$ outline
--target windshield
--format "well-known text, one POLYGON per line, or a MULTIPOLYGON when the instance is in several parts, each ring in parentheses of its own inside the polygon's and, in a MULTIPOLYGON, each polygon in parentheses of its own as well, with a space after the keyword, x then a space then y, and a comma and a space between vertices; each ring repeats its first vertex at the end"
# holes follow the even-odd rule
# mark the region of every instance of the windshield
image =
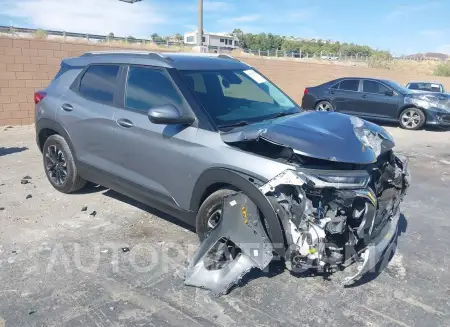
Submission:
POLYGON ((257 122, 267 119, 273 118, 287 114, 299 113, 302 110, 277 87, 254 70, 249 69, 247 70, 228 70, 182 71, 180 72, 184 79, 195 94, 214 122, 218 126, 231 126, 235 124, 240 125, 257 122))

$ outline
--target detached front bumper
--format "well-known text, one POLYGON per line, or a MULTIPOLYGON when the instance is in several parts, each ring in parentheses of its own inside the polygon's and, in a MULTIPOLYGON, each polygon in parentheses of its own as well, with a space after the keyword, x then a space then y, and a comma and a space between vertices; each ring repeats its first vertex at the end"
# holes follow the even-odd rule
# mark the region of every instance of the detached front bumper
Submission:
POLYGON ((402 171, 404 187, 395 206, 395 212, 379 233, 374 237, 363 251, 360 256, 363 261, 359 267, 357 273, 345 279, 345 284, 350 284, 367 273, 374 270, 378 263, 382 261, 385 258, 390 256, 394 249, 398 233, 399 223, 401 214, 400 209, 400 204, 411 182, 411 177, 408 166, 408 159, 397 157, 398 162, 402 167, 402 171))
POLYGON ((395 215, 388 224, 386 224, 381 232, 367 247, 365 251, 361 255, 362 260, 363 258, 363 263, 359 266, 356 274, 352 276, 345 279, 345 284, 350 284, 375 268, 378 263, 385 257, 391 254, 395 245, 396 237, 398 229, 398 225, 400 216, 400 211, 399 209, 395 215))

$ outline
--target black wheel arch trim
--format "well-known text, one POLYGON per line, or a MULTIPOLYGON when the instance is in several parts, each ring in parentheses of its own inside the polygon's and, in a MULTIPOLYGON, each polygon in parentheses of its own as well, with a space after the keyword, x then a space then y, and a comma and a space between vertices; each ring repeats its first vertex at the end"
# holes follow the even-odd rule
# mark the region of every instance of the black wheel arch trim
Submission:
POLYGON ((73 156, 73 157, 76 162, 76 154, 69 135, 66 129, 59 123, 50 119, 44 118, 43 118, 36 122, 36 137, 39 148, 42 152, 42 150, 41 146, 43 146, 43 144, 41 145, 39 141, 39 136, 42 130, 46 129, 50 129, 53 130, 64 138, 68 144, 73 156))
POLYGON ((250 175, 225 168, 211 168, 202 173, 197 181, 193 191, 190 206, 191 211, 197 212, 201 204, 201 200, 204 193, 208 188, 214 184, 221 183, 233 186, 245 193, 257 206, 266 220, 268 225, 268 233, 276 253, 281 256, 284 256, 286 248, 285 239, 282 226, 278 217, 270 201, 258 188, 267 182, 250 175))

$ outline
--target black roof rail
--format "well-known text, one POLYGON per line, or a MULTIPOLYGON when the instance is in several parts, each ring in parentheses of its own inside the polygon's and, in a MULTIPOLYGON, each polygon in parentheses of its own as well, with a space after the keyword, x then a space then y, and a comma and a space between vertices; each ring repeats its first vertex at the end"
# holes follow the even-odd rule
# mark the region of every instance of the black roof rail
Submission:
POLYGON ((240 60, 230 55, 224 54, 219 54, 217 57, 219 58, 232 60, 235 61, 240 62, 240 60))
POLYGON ((160 53, 156 52, 148 51, 144 51, 122 50, 113 50, 109 51, 108 50, 104 51, 93 51, 87 52, 81 56, 105 55, 142 55, 147 56, 152 59, 166 61, 174 61, 169 57, 165 56, 160 53))

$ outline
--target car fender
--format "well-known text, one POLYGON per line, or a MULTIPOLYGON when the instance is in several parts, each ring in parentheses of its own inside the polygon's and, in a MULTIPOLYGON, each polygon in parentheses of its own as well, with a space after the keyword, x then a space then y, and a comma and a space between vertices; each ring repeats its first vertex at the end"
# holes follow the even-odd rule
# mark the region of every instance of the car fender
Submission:
POLYGON ((279 256, 284 256, 286 245, 282 226, 276 213, 270 201, 258 188, 268 181, 262 181, 252 176, 240 172, 225 168, 211 168, 202 173, 198 179, 193 191, 190 206, 192 211, 197 212, 201 204, 201 200, 204 193, 208 188, 214 184, 221 183, 233 186, 237 188, 248 196, 257 206, 267 222, 268 235, 273 245, 275 251, 279 256))
POLYGON ((40 149, 42 152, 42 148, 40 147, 39 140, 39 136, 40 132, 44 129, 49 129, 53 130, 64 138, 68 144, 74 158, 76 161, 76 154, 75 150, 71 141, 71 139, 67 131, 63 125, 53 120, 47 118, 43 118, 36 122, 36 138, 40 149))

